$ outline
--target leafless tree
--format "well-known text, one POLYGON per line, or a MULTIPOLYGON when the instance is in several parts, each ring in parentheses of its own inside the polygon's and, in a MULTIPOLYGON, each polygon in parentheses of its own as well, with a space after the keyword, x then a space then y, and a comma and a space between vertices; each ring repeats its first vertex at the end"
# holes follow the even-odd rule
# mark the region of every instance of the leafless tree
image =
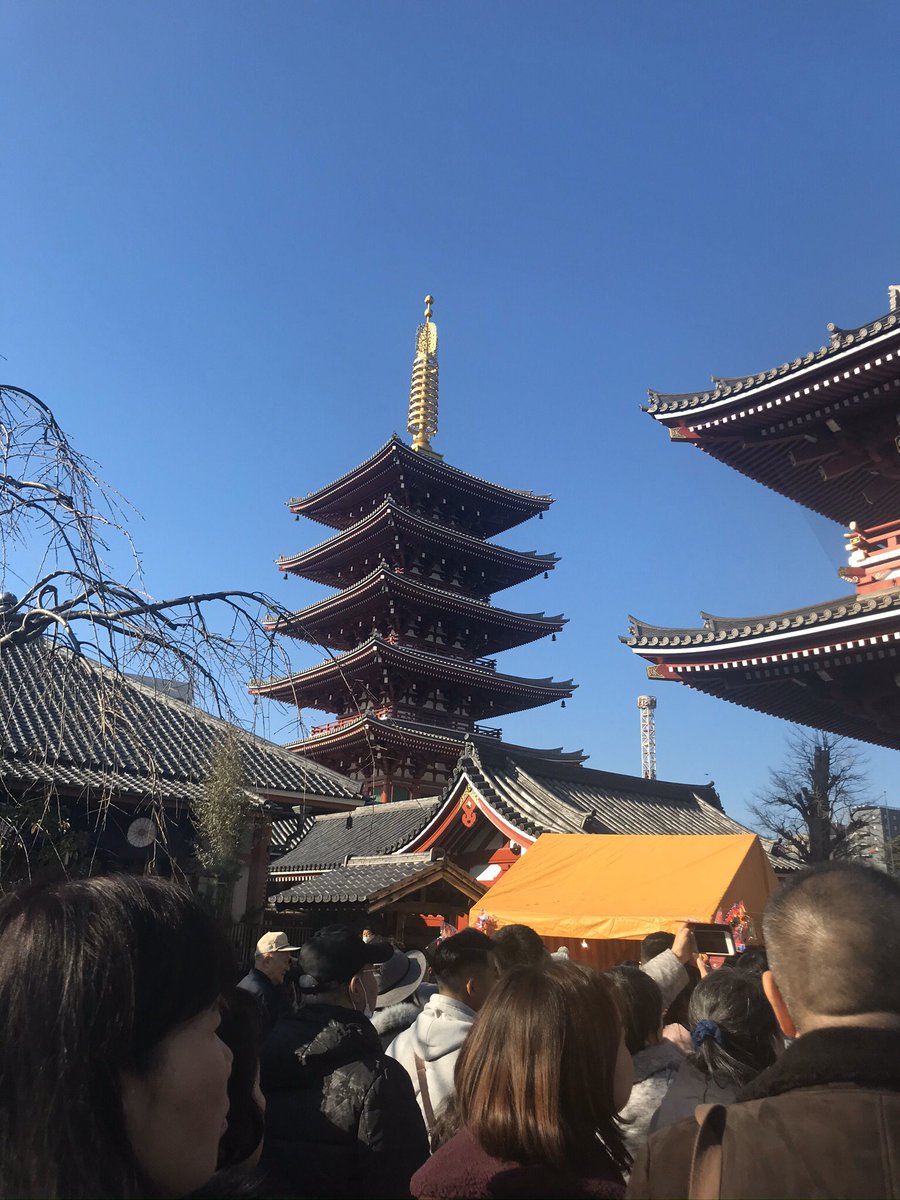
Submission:
POLYGON ((810 864, 851 857, 858 849, 857 836, 864 826, 858 811, 866 796, 865 766, 858 752, 847 740, 826 732, 795 729, 788 740, 788 757, 781 767, 770 771, 769 785, 750 806, 760 832, 776 840, 788 856, 804 864, 810 864))
POLYGON ((128 525, 134 510, 100 477, 93 462, 75 449, 47 404, 21 388, 3 385, 0 389, 0 650, 54 633, 75 652, 121 671, 188 682, 194 700, 221 716, 234 716, 234 681, 273 673, 272 661, 287 663, 275 640, 263 630, 259 617, 265 612, 287 615, 277 601, 262 593, 228 589, 157 600, 147 591, 128 525), (29 561, 29 574, 23 574, 19 563, 29 561))

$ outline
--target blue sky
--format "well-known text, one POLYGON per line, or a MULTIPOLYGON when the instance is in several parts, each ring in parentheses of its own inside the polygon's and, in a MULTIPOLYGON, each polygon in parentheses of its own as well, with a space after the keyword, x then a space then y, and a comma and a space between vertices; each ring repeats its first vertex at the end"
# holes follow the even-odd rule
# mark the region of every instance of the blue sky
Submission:
MULTIPOLYGON (((649 689, 641 662, 617 642, 630 612, 655 623, 697 624, 699 610, 741 617, 840 596, 841 531, 685 446, 673 446, 640 408, 648 387, 677 391, 774 365, 822 344, 827 321, 850 327, 887 310, 887 284, 898 282, 899 161, 892 133, 900 14, 893 4, 813 4, 411 3, 11 3, 5 7, 2 355, 7 379, 38 394, 144 516, 136 528, 149 588, 158 596, 226 587, 266 589, 296 608, 324 594, 314 585, 278 577, 271 560, 322 539, 322 527, 290 521, 283 500, 316 488, 364 459, 405 423, 414 334, 425 292, 433 292, 441 345, 441 430, 435 447, 462 469, 558 497, 548 517, 504 536, 508 544, 560 553, 557 571, 501 596, 510 607, 566 613, 572 621, 560 639, 502 656, 505 670, 579 680, 573 702, 501 722, 510 741, 589 750, 593 767, 639 772, 637 694, 649 689)), ((662 777, 715 784, 736 817, 782 757, 787 725, 671 684, 658 686, 658 760, 662 777)), ((872 795, 897 801, 897 755, 870 752, 872 795)), ((297 729, 285 707, 256 713, 268 735, 285 740, 297 729)), ((301 647, 293 656, 299 668, 317 657, 301 647)))

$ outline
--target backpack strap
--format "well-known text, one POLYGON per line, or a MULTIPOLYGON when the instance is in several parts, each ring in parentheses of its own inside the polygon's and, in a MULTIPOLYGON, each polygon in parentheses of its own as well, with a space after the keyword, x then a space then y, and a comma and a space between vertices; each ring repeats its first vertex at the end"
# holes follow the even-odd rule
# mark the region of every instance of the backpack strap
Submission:
POLYGON ((428 1087, 425 1061, 416 1053, 414 1057, 421 1099, 428 1133, 431 1133, 435 1123, 435 1115, 428 1087))
POLYGON ((688 1192, 689 1200, 719 1200, 721 1193, 722 1165, 722 1142, 725 1128, 726 1110, 722 1104, 706 1104, 697 1106, 694 1117, 699 1127, 694 1142, 688 1192))

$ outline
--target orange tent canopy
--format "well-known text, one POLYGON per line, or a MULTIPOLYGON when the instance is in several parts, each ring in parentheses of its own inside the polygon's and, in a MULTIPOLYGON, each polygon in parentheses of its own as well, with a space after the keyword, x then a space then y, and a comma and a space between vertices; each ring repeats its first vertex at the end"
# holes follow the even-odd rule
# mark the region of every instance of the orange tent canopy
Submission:
POLYGON ((543 834, 471 910, 470 921, 483 912, 493 915, 499 926, 522 923, 531 927, 541 936, 589 939, 639 939, 656 930, 676 931, 684 920, 709 921, 735 904, 743 901, 759 936, 765 903, 780 886, 757 835, 654 836, 571 834, 543 834))

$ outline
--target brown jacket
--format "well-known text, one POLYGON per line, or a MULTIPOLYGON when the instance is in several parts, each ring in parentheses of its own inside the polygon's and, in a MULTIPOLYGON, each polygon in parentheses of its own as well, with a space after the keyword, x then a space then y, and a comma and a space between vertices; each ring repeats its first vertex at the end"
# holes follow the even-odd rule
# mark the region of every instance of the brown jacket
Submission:
MULTIPOLYGON (((737 1103, 726 1108, 722 1149, 720 1195, 723 1200, 769 1200, 773 1198, 868 1200, 900 1197, 900 1032, 859 1028, 837 1028, 812 1031, 790 1046, 780 1059, 743 1090, 737 1103)), ((635 1160, 626 1196, 633 1200, 682 1200, 689 1195, 692 1156, 698 1127, 692 1118, 655 1133, 635 1160)))

